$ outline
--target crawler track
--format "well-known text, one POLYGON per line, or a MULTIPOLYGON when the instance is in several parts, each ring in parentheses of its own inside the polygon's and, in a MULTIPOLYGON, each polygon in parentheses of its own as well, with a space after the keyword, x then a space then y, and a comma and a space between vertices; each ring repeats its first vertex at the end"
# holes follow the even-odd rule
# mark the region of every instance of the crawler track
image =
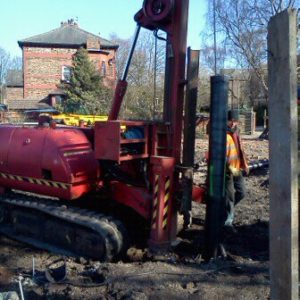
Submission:
POLYGON ((43 198, 25 196, 13 193, 6 196, 0 197, 0 233, 22 242, 27 243, 39 248, 62 254, 76 256, 82 256, 103 261, 111 261, 120 257, 126 249, 127 239, 124 227, 118 220, 100 213, 62 204, 58 201, 42 199, 43 198))

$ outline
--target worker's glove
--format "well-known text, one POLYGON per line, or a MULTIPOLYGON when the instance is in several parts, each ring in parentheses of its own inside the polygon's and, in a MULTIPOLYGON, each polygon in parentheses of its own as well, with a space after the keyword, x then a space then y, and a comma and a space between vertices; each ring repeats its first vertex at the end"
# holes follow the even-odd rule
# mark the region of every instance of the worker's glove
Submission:
POLYGON ((192 216, 190 211, 186 211, 184 212, 183 213, 184 222, 183 226, 185 230, 186 229, 190 227, 191 227, 192 223, 192 216))
POLYGON ((237 177, 241 175, 241 173, 240 169, 232 167, 233 166, 229 166, 229 170, 231 174, 235 177, 237 177))

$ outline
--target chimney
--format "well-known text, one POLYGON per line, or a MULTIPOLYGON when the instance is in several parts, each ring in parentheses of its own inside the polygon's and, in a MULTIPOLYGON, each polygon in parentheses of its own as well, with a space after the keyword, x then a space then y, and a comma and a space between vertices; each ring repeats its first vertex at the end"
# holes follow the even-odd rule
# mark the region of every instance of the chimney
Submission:
POLYGON ((93 37, 89 37, 87 40, 87 46, 86 46, 88 50, 100 50, 100 39, 98 38, 93 37))
POLYGON ((69 19, 65 22, 62 21, 61 23, 61 27, 67 26, 71 26, 78 27, 78 23, 73 20, 75 19, 69 19))

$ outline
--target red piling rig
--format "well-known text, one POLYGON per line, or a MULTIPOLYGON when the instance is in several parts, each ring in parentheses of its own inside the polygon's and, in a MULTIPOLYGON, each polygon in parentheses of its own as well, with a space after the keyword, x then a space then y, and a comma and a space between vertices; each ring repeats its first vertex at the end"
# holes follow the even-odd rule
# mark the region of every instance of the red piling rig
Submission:
MULTIPOLYGON (((156 32, 160 30, 166 32, 166 62, 163 122, 153 122, 149 124, 152 134, 146 135, 143 142, 145 146, 143 153, 132 155, 127 159, 147 160, 148 165, 150 157, 150 167, 147 173, 149 188, 144 187, 144 192, 141 194, 136 191, 135 195, 149 195, 142 201, 139 196, 131 200, 123 195, 124 185, 115 183, 122 180, 117 178, 113 185, 114 194, 114 200, 123 203, 126 198, 126 204, 145 216, 150 215, 151 231, 150 245, 154 247, 168 247, 176 237, 177 217, 177 207, 174 194, 180 190, 179 172, 175 166, 181 165, 182 132, 185 78, 186 45, 187 41, 187 24, 189 0, 145 0, 142 8, 134 17, 138 25, 134 40, 123 75, 118 84, 109 117, 109 121, 95 126, 95 151, 97 159, 115 161, 121 170, 124 166, 124 162, 121 158, 118 149, 122 149, 122 140, 117 136, 121 133, 117 130, 114 139, 108 129, 116 126, 118 116, 127 85, 126 79, 140 28, 142 27, 156 32), (134 201, 152 210, 147 211, 138 209, 134 201), (145 205, 144 201, 146 198, 150 198, 150 205, 145 205), (113 148, 108 145, 112 143, 116 143, 113 148), (116 156, 111 156, 117 148, 116 156)), ((137 189, 133 186, 129 187, 125 189, 137 189)), ((127 126, 126 122, 122 121, 127 126)))

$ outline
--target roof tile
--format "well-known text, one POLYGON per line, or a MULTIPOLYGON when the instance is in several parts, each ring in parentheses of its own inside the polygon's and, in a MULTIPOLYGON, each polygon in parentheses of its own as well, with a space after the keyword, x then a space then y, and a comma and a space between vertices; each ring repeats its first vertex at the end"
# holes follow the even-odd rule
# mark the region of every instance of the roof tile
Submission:
POLYGON ((6 85, 9 87, 22 87, 23 85, 23 71, 21 70, 8 70, 7 72, 6 81, 6 85))
POLYGON ((41 101, 41 100, 23 99, 25 100, 7 100, 7 104, 10 110, 19 110, 34 109, 51 108, 51 106, 46 103, 42 102, 41 101))
POLYGON ((101 48, 117 48, 117 45, 109 41, 98 36, 88 32, 78 27, 76 23, 69 22, 67 23, 62 23, 61 27, 55 29, 45 33, 37 35, 18 41, 19 46, 22 47, 25 45, 51 45, 76 46, 80 47, 81 46, 86 45, 88 39, 99 39, 100 41, 101 48))

